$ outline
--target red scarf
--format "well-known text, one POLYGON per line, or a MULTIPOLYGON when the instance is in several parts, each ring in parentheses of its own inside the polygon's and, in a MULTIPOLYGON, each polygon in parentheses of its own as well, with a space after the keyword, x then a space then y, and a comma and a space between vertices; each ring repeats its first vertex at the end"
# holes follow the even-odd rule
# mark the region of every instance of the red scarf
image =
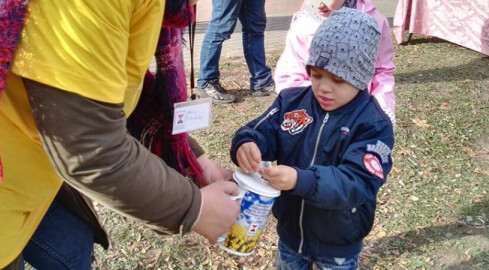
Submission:
POLYGON ((203 172, 195 156, 189 146, 186 133, 182 134, 171 135, 174 115, 174 103, 187 101, 187 87, 183 57, 183 40, 182 36, 189 20, 194 22, 194 15, 192 7, 188 10, 186 0, 175 0, 166 2, 164 19, 155 55, 157 66, 156 75, 147 72, 140 99, 136 108, 129 118, 127 126, 130 133, 152 152, 160 157, 169 165, 184 175, 191 177, 203 186, 202 178, 203 172))

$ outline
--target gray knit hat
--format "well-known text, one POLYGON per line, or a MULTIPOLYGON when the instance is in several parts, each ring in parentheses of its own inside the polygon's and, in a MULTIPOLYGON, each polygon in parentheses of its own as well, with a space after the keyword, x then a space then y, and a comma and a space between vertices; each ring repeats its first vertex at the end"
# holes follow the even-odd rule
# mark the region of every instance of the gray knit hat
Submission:
POLYGON ((342 8, 331 13, 327 19, 319 26, 313 38, 310 49, 310 55, 306 67, 309 74, 309 66, 314 66, 327 71, 339 77, 348 82, 360 90, 365 90, 374 73, 380 39, 381 35, 376 21, 372 16, 350 8, 342 8))

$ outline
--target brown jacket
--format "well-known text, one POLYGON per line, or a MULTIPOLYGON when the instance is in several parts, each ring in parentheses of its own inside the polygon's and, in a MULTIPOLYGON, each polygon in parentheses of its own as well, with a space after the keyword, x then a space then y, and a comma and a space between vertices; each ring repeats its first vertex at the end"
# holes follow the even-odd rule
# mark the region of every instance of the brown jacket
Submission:
MULTIPOLYGON (((96 101, 33 81, 24 79, 24 81, 36 124, 46 152, 55 168, 64 181, 57 198, 78 216, 96 228, 96 241, 107 249, 108 243, 107 236, 99 222, 90 199, 96 200, 106 206, 143 223, 153 230, 162 233, 186 233, 191 230, 199 214, 201 205, 201 196, 199 188, 186 178, 165 164, 161 159, 154 155, 126 132, 126 117, 123 112, 123 104, 110 104, 96 101)), ((193 140, 192 146, 198 156, 203 152, 193 140)))

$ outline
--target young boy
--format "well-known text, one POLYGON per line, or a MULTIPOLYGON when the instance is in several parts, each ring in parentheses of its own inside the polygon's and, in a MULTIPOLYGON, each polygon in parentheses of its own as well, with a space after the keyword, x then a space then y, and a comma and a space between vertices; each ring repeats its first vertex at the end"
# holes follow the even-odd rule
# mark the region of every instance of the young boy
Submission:
POLYGON ((333 12, 317 30, 311 46, 311 55, 307 63, 307 68, 312 80, 312 86, 282 91, 273 104, 263 115, 238 130, 233 139, 231 153, 232 160, 245 172, 249 173, 258 171, 274 187, 283 191, 273 206, 273 214, 278 220, 277 228, 279 239, 278 269, 311 269, 314 263, 321 269, 358 269, 358 255, 362 248, 362 240, 370 231, 373 225, 377 194, 392 167, 391 151, 394 141, 392 124, 377 102, 366 90, 372 77, 380 39, 380 33, 376 22, 371 16, 349 8, 344 8, 333 12), (261 169, 259 165, 262 160, 276 160, 279 166, 261 169))

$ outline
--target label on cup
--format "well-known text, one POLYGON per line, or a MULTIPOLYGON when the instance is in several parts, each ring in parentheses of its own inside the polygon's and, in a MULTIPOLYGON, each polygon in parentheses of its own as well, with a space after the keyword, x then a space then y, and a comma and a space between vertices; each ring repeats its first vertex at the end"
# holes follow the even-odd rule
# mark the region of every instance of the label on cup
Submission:
POLYGON ((232 226, 225 239, 221 247, 232 254, 244 256, 251 255, 254 251, 258 240, 265 226, 272 207, 276 197, 270 197, 264 196, 248 191, 247 191, 241 201, 241 209, 236 222, 232 226))
MULTIPOLYGON (((229 197, 230 199, 239 203, 240 203, 246 192, 247 191, 238 186, 238 195, 229 195, 229 197)), ((223 243, 227 236, 227 232, 219 237, 218 238, 217 243, 223 243)))

